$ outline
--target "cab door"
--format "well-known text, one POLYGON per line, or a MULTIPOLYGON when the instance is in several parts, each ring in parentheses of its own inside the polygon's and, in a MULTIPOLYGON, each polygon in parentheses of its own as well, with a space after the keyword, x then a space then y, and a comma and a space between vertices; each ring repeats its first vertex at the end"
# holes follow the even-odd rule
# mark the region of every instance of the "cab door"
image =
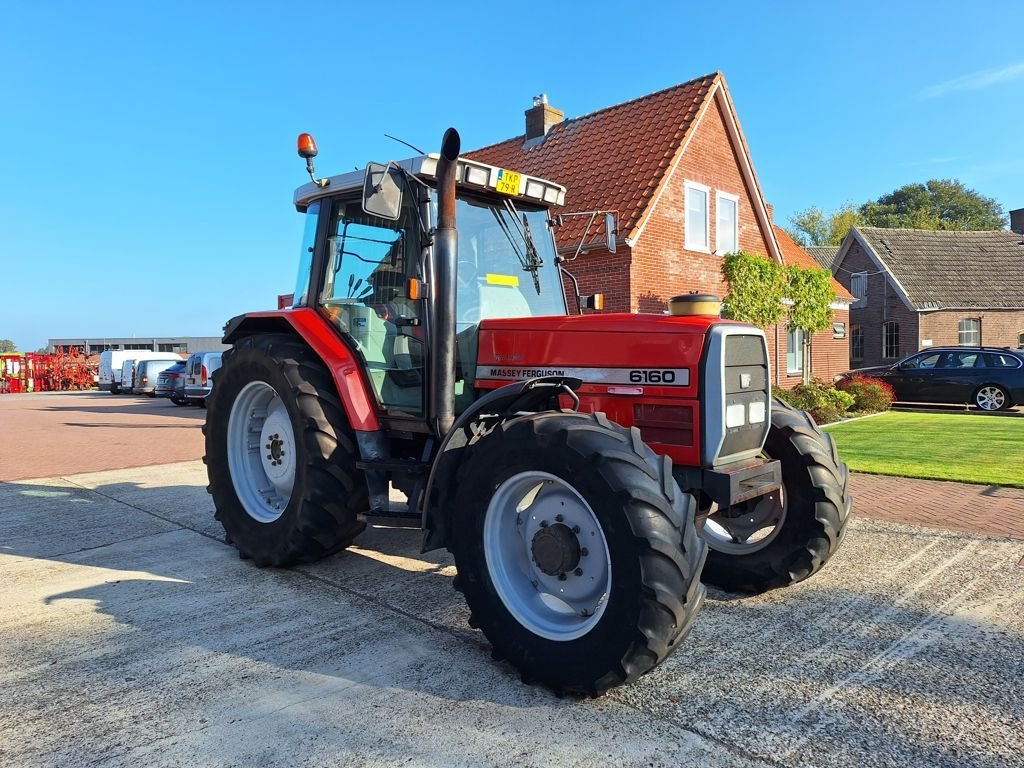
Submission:
POLYGON ((422 278, 419 265, 420 248, 413 196, 407 195, 407 204, 398 221, 384 219, 365 212, 360 199, 333 201, 328 237, 325 268, 318 299, 318 307, 362 358, 365 370, 380 404, 388 415, 418 417, 424 415, 425 348, 423 302, 408 296, 409 278, 422 278))

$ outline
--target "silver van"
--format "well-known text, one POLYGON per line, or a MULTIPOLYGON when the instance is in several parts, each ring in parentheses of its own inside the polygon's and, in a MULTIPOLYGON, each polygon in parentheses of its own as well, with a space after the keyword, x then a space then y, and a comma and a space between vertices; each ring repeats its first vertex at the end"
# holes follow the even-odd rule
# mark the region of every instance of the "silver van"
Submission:
POLYGON ((197 352, 190 356, 186 365, 185 374, 185 398, 205 408, 206 400, 212 389, 212 383, 211 376, 221 365, 222 352, 197 352))
POLYGON ((135 373, 133 385, 131 392, 136 395, 144 394, 155 398, 155 390, 160 372, 164 371, 177 363, 182 362, 180 357, 175 356, 164 359, 144 359, 135 361, 135 373))

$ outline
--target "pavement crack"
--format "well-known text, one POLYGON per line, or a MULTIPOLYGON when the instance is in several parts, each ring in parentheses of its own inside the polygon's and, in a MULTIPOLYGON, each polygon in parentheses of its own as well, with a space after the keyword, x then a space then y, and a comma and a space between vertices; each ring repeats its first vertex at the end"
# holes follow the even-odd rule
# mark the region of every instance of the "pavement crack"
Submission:
POLYGON ((135 541, 146 538, 164 535, 171 532, 166 530, 142 534, 124 538, 118 538, 116 541, 52 554, 30 558, 33 559, 47 559, 60 558, 115 546, 125 542, 135 541))

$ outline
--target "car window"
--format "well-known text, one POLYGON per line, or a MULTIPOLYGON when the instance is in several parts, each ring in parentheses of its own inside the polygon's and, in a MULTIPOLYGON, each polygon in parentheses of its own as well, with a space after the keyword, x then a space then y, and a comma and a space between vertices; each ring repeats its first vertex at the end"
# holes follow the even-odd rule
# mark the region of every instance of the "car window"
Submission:
POLYGON ((938 352, 934 352, 930 354, 921 354, 915 358, 919 365, 915 368, 938 368, 939 364, 939 359, 942 355, 938 352))
POLYGON ((950 367, 957 368, 973 368, 978 362, 979 354, 976 352, 961 352, 952 355, 953 360, 952 361, 950 367))
POLYGON ((984 355, 986 367, 995 368, 1017 368, 1020 364, 1018 359, 1011 355, 998 353, 991 353, 984 355))

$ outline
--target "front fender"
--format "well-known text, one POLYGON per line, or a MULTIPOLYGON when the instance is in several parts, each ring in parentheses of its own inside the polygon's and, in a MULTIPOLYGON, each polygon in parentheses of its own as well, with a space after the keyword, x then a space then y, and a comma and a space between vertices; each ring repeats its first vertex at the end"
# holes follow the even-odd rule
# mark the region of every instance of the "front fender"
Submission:
POLYGON ((371 432, 380 430, 377 404, 359 357, 320 313, 310 308, 291 309, 251 313, 233 318, 225 325, 224 343, 232 344, 242 337, 268 333, 290 333, 302 339, 319 357, 328 369, 334 381, 350 424, 358 432, 371 432))
POLYGON ((580 379, 568 377, 543 377, 505 385, 481 397, 459 416, 441 444, 431 470, 423 497, 422 514, 423 540, 422 553, 443 547, 448 543, 450 510, 454 502, 455 477, 476 434, 474 427, 483 422, 492 422, 491 426, 523 413, 559 409, 558 395, 570 394, 577 408, 579 403, 574 391, 582 384, 580 379))

